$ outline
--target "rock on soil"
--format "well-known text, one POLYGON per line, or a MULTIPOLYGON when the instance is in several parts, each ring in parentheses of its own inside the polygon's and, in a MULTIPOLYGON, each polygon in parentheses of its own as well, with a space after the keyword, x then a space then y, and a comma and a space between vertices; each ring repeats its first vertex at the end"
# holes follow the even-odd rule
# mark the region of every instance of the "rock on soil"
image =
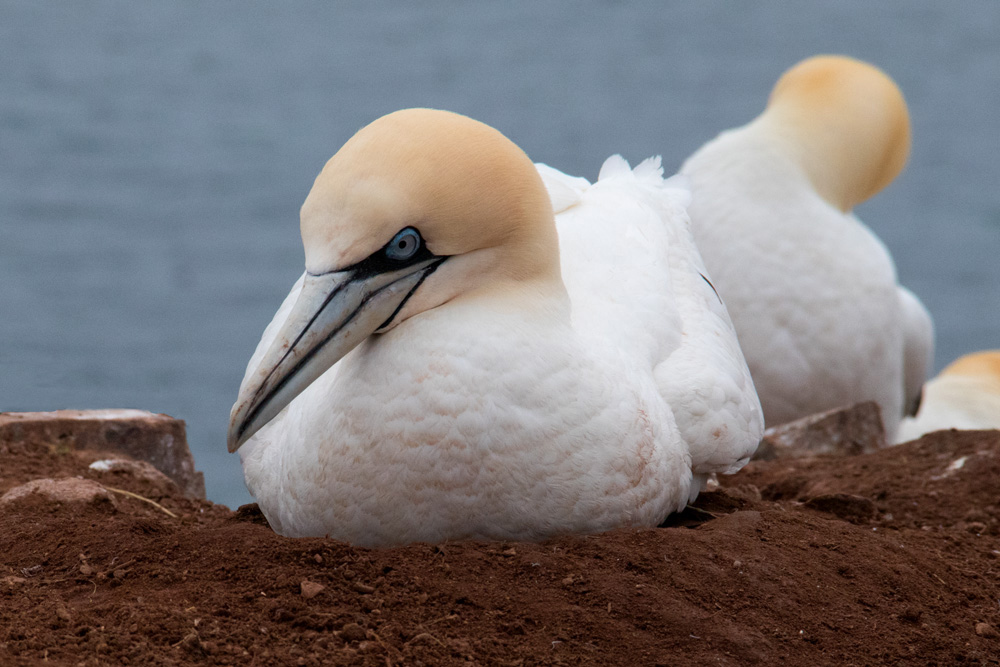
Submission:
POLYGON ((880 408, 876 402, 869 401, 816 414, 791 422, 767 429, 753 457, 757 460, 772 460, 778 458, 790 458, 814 456, 824 454, 849 456, 872 452, 885 447, 887 443, 880 408))
POLYGON ((8 490, 0 498, 0 507, 32 499, 41 499, 55 503, 74 504, 104 506, 109 509, 117 509, 117 505, 112 494, 104 487, 94 481, 80 478, 62 478, 57 480, 51 479, 36 479, 8 490))
POLYGON ((182 491, 194 497, 205 498, 204 475, 195 469, 194 460, 187 445, 185 422, 165 415, 138 410, 116 410, 63 410, 52 412, 0 413, 0 457, 10 452, 28 454, 45 450, 62 452, 79 451, 117 452, 133 459, 146 462, 175 482, 182 491))
MULTIPOLYGON (((252 506, 234 512, 138 474, 118 473, 114 486, 158 503, 116 493, 118 512, 107 512, 92 504, 54 503, 36 494, 0 508, 0 665, 734 665, 943 665, 1000 664, 1000 432, 950 432, 865 454, 756 461, 660 528, 558 538, 544 543, 453 543, 364 550, 326 539, 286 539, 273 534, 252 506)), ((82 478, 103 486, 109 473, 88 468, 96 454, 8 447, 0 460, 0 494, 34 479, 82 478)))

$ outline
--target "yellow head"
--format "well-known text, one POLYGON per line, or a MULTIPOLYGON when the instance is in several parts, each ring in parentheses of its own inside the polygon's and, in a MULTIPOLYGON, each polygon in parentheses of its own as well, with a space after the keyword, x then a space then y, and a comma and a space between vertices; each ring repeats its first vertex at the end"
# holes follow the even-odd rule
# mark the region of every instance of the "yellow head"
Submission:
POLYGON ((807 59, 794 66, 781 77, 772 91, 767 108, 760 120, 772 131, 783 137, 801 162, 814 186, 825 199, 841 210, 847 211, 886 187, 903 169, 910 151, 910 121, 904 97, 892 79, 876 67, 850 57, 831 55, 822 55, 807 59))
POLYGON ((337 361, 374 333, 385 332, 415 315, 457 299, 490 290, 518 297, 564 289, 560 276, 558 241, 551 202, 540 176, 527 156, 500 132, 462 115, 427 109, 409 109, 384 116, 359 131, 330 159, 316 180, 301 210, 301 229, 307 269, 297 299, 256 369, 246 378, 232 412, 228 442, 233 452, 337 361))
POLYGON ((431 109, 407 109, 381 117, 359 131, 331 158, 320 173, 301 210, 301 228, 308 272, 319 273, 343 269, 374 253, 408 225, 418 229, 431 252, 440 256, 455 256, 483 250, 492 251, 490 264, 504 276, 522 280, 538 274, 558 274, 558 245, 550 199, 538 173, 525 153, 496 129, 459 114, 431 109))
POLYGON ((976 378, 995 385, 1000 389, 1000 350, 988 350, 965 355, 954 361, 941 371, 938 377, 967 377, 976 378))

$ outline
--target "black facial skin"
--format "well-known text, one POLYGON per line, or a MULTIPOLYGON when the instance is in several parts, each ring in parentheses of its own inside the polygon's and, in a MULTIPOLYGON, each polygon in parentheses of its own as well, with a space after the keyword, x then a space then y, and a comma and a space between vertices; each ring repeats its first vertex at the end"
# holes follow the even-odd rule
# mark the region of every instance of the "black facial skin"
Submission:
POLYGON ((356 278, 363 279, 381 273, 397 270, 436 257, 427 248, 419 231, 413 227, 407 227, 397 233, 393 239, 380 249, 368 257, 344 270, 354 272, 356 278), (400 248, 399 244, 417 243, 416 251, 410 246, 400 248))
MULTIPOLYGON (((428 250, 418 230, 412 227, 407 227, 397 233, 391 241, 370 256, 359 262, 338 272, 352 272, 350 280, 341 285, 327 296, 324 302, 296 340, 290 345, 286 354, 290 354, 299 341, 322 311, 348 284, 366 279, 378 274, 396 271, 427 260, 437 260, 421 270, 422 274, 419 280, 411 289, 393 312, 374 332, 378 333, 388 327, 422 283, 432 273, 446 260, 447 256, 436 256, 428 250)), ((337 335, 350 321, 350 317, 337 328, 331 331, 327 337, 305 354, 279 384, 270 390, 270 395, 276 394, 285 383, 293 376, 331 339, 337 335)), ((269 398, 262 401, 247 415, 239 432, 240 437, 253 419, 268 403, 269 398)), ((374 291, 359 305, 358 310, 379 293, 374 291)), ((260 391, 264 390, 266 383, 261 385, 260 391)))

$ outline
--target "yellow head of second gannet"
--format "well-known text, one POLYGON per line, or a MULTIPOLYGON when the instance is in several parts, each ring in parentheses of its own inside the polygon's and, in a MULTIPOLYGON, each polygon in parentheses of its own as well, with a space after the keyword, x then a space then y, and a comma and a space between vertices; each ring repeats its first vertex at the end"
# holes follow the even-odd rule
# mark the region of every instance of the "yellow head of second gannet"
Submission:
POLYGON ((387 331, 408 318, 466 294, 518 284, 560 285, 558 245, 553 209, 546 189, 530 158, 497 130, 459 114, 429 109, 408 109, 384 116, 359 131, 326 163, 301 209, 301 228, 306 260, 304 287, 276 340, 258 366, 257 375, 243 387, 231 415, 228 447, 233 452, 312 382, 372 333, 387 331))
POLYGON ((774 86, 764 112, 746 125, 722 133, 690 156, 681 169, 692 181, 691 227, 700 250, 731 315, 769 423, 775 425, 862 400, 878 401, 889 433, 894 432, 902 416, 911 412, 933 356, 933 325, 929 313, 914 295, 898 284, 895 267, 885 245, 854 215, 852 209, 887 186, 903 170, 910 151, 910 121, 904 96, 890 77, 873 65, 841 55, 819 55, 799 62, 784 73, 774 86))
POLYGON ((910 123, 904 96, 891 78, 873 65, 846 56, 822 55, 807 59, 795 65, 780 78, 773 89, 766 109, 760 118, 776 135, 785 137, 816 189, 829 203, 846 212, 886 187, 903 170, 910 151, 910 123))
POLYGON ((952 362, 924 386, 923 400, 915 417, 904 420, 896 439, 900 442, 916 439, 924 434, 944 429, 983 430, 1000 428, 1000 350, 986 350, 965 355, 952 362))
POLYGON ((939 373, 938 377, 958 377, 974 379, 993 389, 996 394, 1000 396, 1000 350, 986 350, 965 355, 952 362, 939 373))

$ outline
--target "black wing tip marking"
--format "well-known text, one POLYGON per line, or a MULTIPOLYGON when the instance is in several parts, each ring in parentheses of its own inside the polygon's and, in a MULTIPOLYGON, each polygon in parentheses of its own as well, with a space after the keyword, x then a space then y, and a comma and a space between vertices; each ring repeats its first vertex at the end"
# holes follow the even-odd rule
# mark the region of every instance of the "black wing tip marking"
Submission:
POLYGON ((724 304, 717 290, 707 276, 699 272, 699 274, 703 279, 712 289, 720 303, 724 305, 724 304))

